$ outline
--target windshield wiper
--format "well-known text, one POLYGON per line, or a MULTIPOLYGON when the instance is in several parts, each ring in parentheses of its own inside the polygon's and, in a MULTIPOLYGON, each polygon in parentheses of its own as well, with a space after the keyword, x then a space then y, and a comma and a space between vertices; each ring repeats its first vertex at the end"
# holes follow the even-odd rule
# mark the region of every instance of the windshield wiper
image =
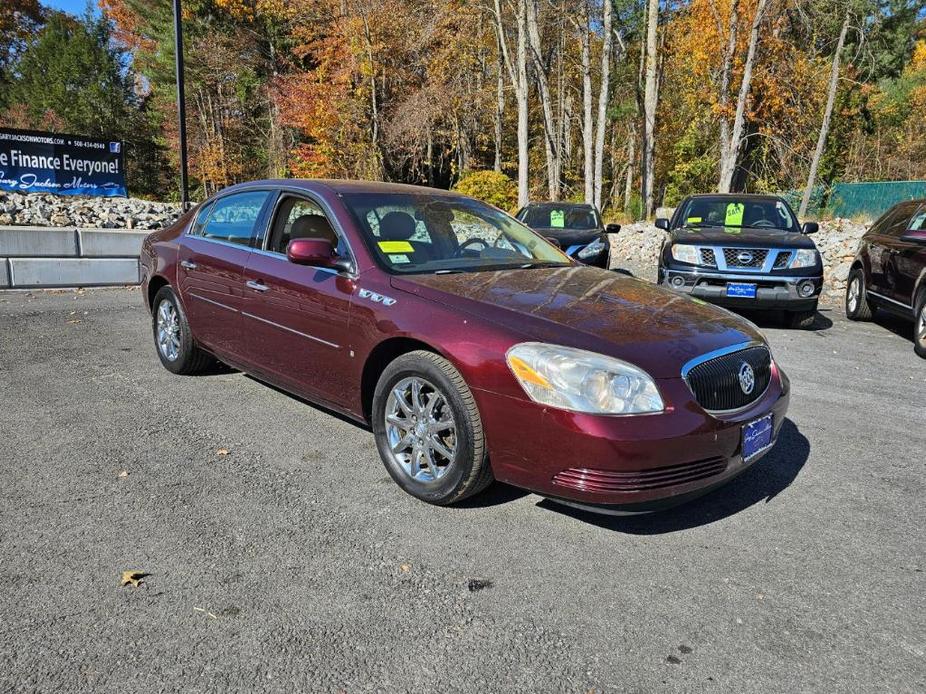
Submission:
POLYGON ((568 264, 564 263, 549 261, 536 261, 517 265, 518 269, 532 269, 548 267, 568 267, 568 264))

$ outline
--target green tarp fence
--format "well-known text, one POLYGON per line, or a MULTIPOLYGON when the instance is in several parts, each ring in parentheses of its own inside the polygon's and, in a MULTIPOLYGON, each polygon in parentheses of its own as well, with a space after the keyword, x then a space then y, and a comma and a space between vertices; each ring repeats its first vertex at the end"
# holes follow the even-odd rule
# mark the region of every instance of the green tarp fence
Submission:
MULTIPOLYGON (((897 203, 906 200, 926 198, 926 181, 891 181, 885 182, 837 183, 830 187, 818 186, 813 191, 808 212, 813 215, 826 214, 830 216, 847 218, 864 217, 875 219, 897 203)), ((790 191, 784 195, 796 210, 799 208, 803 191, 790 191)))

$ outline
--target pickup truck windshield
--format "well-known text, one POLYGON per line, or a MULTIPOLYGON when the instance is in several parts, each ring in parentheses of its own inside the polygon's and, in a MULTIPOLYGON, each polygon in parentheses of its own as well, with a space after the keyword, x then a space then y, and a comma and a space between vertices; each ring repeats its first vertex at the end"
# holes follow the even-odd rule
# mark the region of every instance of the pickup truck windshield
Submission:
POLYGON ((713 227, 723 227, 734 232, 742 228, 759 229, 763 228, 799 232, 797 221, 787 204, 783 200, 772 198, 765 199, 745 198, 739 199, 727 196, 721 197, 701 197, 691 198, 686 202, 679 218, 678 226, 690 228, 713 227))
POLYGON ((354 216, 368 246, 389 270, 399 273, 421 273, 456 272, 571 265, 572 261, 554 246, 510 216, 488 205, 468 198, 443 195, 396 193, 349 193, 342 195, 346 205, 354 216))

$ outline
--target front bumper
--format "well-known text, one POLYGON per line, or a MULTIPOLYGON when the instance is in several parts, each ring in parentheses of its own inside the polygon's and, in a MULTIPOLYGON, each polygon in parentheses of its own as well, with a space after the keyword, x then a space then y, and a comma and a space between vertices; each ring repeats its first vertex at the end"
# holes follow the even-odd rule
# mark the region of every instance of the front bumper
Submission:
POLYGON ((556 410, 527 400, 485 391, 475 392, 484 425, 495 479, 583 508, 608 513, 643 513, 673 506, 723 485, 761 459, 772 448, 785 418, 789 402, 788 378, 775 365, 769 387, 761 397, 745 409, 732 414, 712 415, 696 404, 686 383, 680 377, 657 381, 667 408, 662 414, 631 416, 602 416, 556 410), (746 462, 742 457, 742 426, 771 413, 773 417, 773 444, 746 462))
POLYGON ((722 306, 736 308, 784 309, 793 311, 810 310, 816 308, 823 285, 823 275, 803 276, 778 276, 771 274, 726 273, 714 271, 660 268, 659 283, 668 288, 722 306), (755 298, 746 298, 726 295, 728 282, 753 283, 757 285, 755 298), (800 289, 805 286, 813 288, 808 294, 802 295, 800 289))

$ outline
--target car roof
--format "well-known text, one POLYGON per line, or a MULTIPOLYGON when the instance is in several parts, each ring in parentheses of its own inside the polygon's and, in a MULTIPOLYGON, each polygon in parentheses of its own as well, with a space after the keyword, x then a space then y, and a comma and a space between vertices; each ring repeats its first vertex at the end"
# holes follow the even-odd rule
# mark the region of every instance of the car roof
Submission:
POLYGON ((560 208, 564 207, 581 208, 593 209, 593 205, 586 203, 564 202, 543 201, 539 202, 530 202, 525 205, 525 207, 556 207, 560 208))
POLYGON ((772 194, 746 194, 724 193, 703 193, 701 194, 694 194, 686 197, 689 199, 702 199, 706 198, 717 199, 745 200, 770 201, 777 201, 785 199, 781 196, 772 194))
POLYGON ((368 181, 337 179, 269 179, 255 180, 237 184, 222 189, 222 193, 239 190, 266 187, 285 188, 299 188, 309 191, 317 191, 321 189, 327 189, 336 193, 377 193, 442 195, 464 197, 462 194, 438 188, 376 181, 368 181))

